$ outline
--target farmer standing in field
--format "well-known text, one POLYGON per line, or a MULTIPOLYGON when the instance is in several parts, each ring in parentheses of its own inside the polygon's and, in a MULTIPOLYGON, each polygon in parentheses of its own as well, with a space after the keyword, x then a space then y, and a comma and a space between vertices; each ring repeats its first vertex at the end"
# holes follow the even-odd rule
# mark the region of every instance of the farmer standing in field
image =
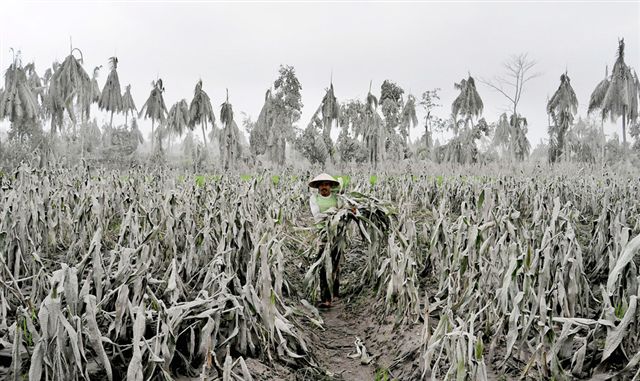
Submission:
MULTIPOLYGON (((310 206, 316 225, 318 229, 322 228, 322 221, 328 211, 342 207, 336 195, 341 183, 333 177, 323 172, 310 181, 309 187, 318 189, 318 192, 311 195, 310 200, 310 206)), ((339 274, 340 268, 339 263, 340 259, 340 252, 337 247, 333 247, 331 251, 332 269, 333 289, 330 290, 326 277, 326 271, 323 265, 320 269, 320 286, 321 300, 318 307, 325 308, 330 308, 332 303, 332 297, 339 297, 339 274)), ((319 260, 322 255, 326 242, 319 248, 316 260, 319 260)), ((351 211, 354 212, 354 207, 351 211)))

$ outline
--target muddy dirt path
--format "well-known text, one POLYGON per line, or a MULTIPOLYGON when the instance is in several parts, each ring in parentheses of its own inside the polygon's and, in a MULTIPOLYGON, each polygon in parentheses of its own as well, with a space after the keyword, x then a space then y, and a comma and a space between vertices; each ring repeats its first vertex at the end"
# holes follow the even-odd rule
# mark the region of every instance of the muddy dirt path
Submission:
MULTIPOLYGON (((330 372, 333 379, 351 381, 371 380, 375 379, 375 360, 367 365, 361 364, 360 358, 350 358, 349 354, 356 354, 356 336, 363 340, 366 347, 366 334, 367 322, 362 320, 362 317, 346 309, 344 300, 338 300, 331 309, 319 311, 324 321, 325 331, 317 331, 320 349, 317 354, 318 360, 323 368, 330 372)), ((370 348, 366 348, 370 356, 370 348)))

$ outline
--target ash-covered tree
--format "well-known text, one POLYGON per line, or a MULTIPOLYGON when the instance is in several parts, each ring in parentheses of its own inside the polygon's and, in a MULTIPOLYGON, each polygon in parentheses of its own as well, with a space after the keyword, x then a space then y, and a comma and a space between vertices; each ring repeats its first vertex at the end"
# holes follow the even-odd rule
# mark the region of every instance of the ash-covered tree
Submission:
MULTIPOLYGON (((490 127, 483 117, 475 124, 469 128, 465 127, 460 129, 458 135, 454 136, 448 143, 436 149, 436 162, 448 162, 462 164, 469 164, 478 162, 479 158, 479 151, 477 147, 476 141, 480 139, 483 135, 488 136, 490 127)), ((452 119, 449 123, 455 123, 452 119)))
POLYGON ((640 84, 637 76, 630 66, 624 62, 625 46, 624 39, 620 39, 619 42, 616 60, 614 64, 610 79, 606 78, 598 84, 591 96, 588 111, 590 113, 596 110, 600 110, 603 119, 609 117, 612 122, 616 122, 621 116, 622 122, 622 130, 623 150, 626 146, 626 129, 627 123, 635 123, 638 118, 638 97, 640 94, 640 84))
POLYGON ((16 138, 23 142, 23 139, 38 133, 38 116, 40 112, 40 107, 35 96, 29 86, 25 69, 22 65, 20 57, 20 51, 13 56, 13 61, 5 72, 5 79, 4 88, 0 95, 0 120, 8 119, 11 124, 10 138, 16 138))
MULTIPOLYGON (((62 64, 54 64, 55 69, 50 77, 46 103, 48 109, 48 113, 51 117, 51 131, 54 135, 63 125, 64 112, 66 111, 72 123, 73 131, 73 135, 76 136, 76 129, 77 119, 75 115, 74 107, 86 104, 86 97, 91 97, 92 94, 88 91, 91 87, 91 80, 82 66, 83 58, 82 52, 78 49, 72 47, 70 53, 65 59, 62 64), (74 56, 75 52, 79 53, 79 59, 74 56)), ((88 114, 83 118, 89 118, 88 114)))
POLYGON ((395 83, 389 80, 385 80, 381 86, 381 93, 379 101, 382 113, 384 117, 385 126, 388 133, 395 132, 397 127, 400 123, 400 119, 404 90, 395 83))
POLYGON ((366 128, 366 105, 359 100, 350 100, 340 105, 340 110, 338 123, 341 128, 341 131, 345 131, 351 135, 356 139, 361 138, 364 136, 366 128))
POLYGON ((274 92, 272 102, 273 119, 272 128, 269 129, 267 137, 267 143, 270 159, 279 165, 285 165, 286 141, 294 138, 293 124, 300 119, 303 104, 301 100, 301 91, 302 87, 297 77, 293 66, 281 66, 279 70, 279 76, 274 83, 274 92))
POLYGON ((454 83, 454 88, 461 92, 452 103, 451 110, 451 118, 450 128, 454 133, 454 138, 441 148, 444 153, 444 160, 450 162, 455 162, 460 164, 475 163, 478 159, 478 150, 475 142, 484 134, 488 134, 488 125, 482 118, 482 123, 478 122, 478 129, 473 122, 473 118, 477 118, 482 114, 483 106, 482 100, 476 89, 475 80, 469 75, 467 79, 463 79, 458 83, 454 83))
POLYGON ((329 158, 330 154, 321 132, 323 127, 323 122, 319 115, 314 115, 312 119, 305 129, 297 136, 294 146, 305 158, 309 160, 311 164, 319 164, 324 165, 329 158))
POLYGON ((223 168, 226 170, 235 165, 242 154, 242 149, 239 129, 234 120, 234 115, 232 106, 229 102, 228 97, 228 89, 226 95, 226 101, 221 105, 220 120, 223 126, 220 136, 220 156, 222 160, 223 168))
POLYGON ((608 66, 605 66, 605 76, 603 80, 598 83, 598 84, 591 94, 588 107, 588 115, 589 115, 596 111, 600 111, 600 129, 601 149, 600 154, 601 162, 604 162, 605 158, 605 154, 604 150, 606 145, 606 139, 604 131, 604 121, 607 116, 607 112, 601 108, 602 104, 610 83, 608 71, 608 66))
POLYGON ((207 122, 211 124, 212 129, 215 130, 215 118, 209 95, 202 89, 202 80, 199 80, 196 85, 193 98, 190 105, 190 118, 191 128, 198 124, 201 126, 204 145, 206 149, 207 144, 205 131, 207 128, 207 122))
POLYGON ((333 84, 330 82, 330 87, 326 89, 326 92, 320 104, 312 116, 312 124, 315 119, 321 117, 322 125, 322 137, 330 158, 333 160, 335 149, 330 135, 333 123, 337 123, 339 118, 340 107, 334 94, 333 84))
POLYGON ((102 133, 98 125, 96 118, 95 117, 90 121, 86 121, 84 126, 80 133, 84 135, 82 139, 84 148, 88 153, 97 153, 102 141, 102 133))
POLYGON ((519 161, 524 161, 529 156, 531 145, 526 135, 528 130, 528 123, 526 118, 518 114, 516 115, 512 115, 510 119, 511 133, 510 145, 515 159, 519 161))
POLYGON ((433 145, 433 130, 432 125, 434 118, 433 112, 436 108, 442 106, 436 102, 440 101, 439 91, 442 89, 438 88, 434 88, 436 89, 426 91, 422 93, 420 104, 425 112, 425 133, 422 139, 424 143, 425 152, 429 152, 433 145))
POLYGON ((511 131, 511 127, 507 113, 502 113, 499 118, 495 126, 494 134, 492 144, 500 150, 501 156, 504 156, 505 151, 508 155, 510 153, 511 131))
POLYGON ((634 144, 633 142, 632 148, 636 153, 640 153, 640 122, 636 121, 634 121, 630 126, 630 135, 634 140, 634 144))
POLYGON ((128 123, 128 115, 131 111, 132 116, 136 114, 133 111, 138 112, 131 94, 131 86, 130 84, 125 87, 125 92, 122 97, 123 101, 123 106, 122 111, 125 115, 125 125, 129 124, 128 123))
POLYGON ((269 136, 269 132, 273 127, 275 120, 275 112, 272 91, 267 89, 265 96, 265 102, 255 123, 250 130, 247 130, 249 134, 250 152, 255 157, 267 153, 267 141, 269 136))
POLYGON ((366 124, 365 105, 358 100, 351 100, 340 105, 339 124, 341 128, 336 144, 336 149, 340 157, 341 163, 356 162, 366 162, 367 158, 367 152, 363 143, 358 139, 365 135, 366 124))
POLYGON ((114 113, 123 111, 123 100, 117 71, 118 59, 117 57, 109 57, 110 71, 100 96, 100 99, 98 105, 101 110, 105 110, 110 113, 110 127, 113 127, 113 117, 114 113))
POLYGON ((337 140, 336 147, 342 163, 365 163, 367 159, 367 152, 362 143, 358 140, 349 135, 347 131, 341 130, 337 140))
POLYGON ((497 76, 490 80, 479 79, 481 82, 505 97, 510 102, 509 121, 511 123, 509 149, 511 158, 517 160, 523 160, 529 154, 530 144, 526 137, 526 119, 518 113, 518 108, 524 91, 525 85, 531 80, 539 76, 540 74, 532 71, 537 63, 533 60, 531 60, 526 53, 513 56, 503 64, 505 71, 503 75, 497 76))
POLYGON ((190 122, 190 117, 189 106, 186 99, 182 99, 171 106, 168 113, 167 122, 167 126, 169 130, 170 139, 169 142, 169 147, 171 144, 171 136, 182 136, 187 129, 192 129, 190 122))
POLYGON ((560 76, 560 85, 547 104, 547 112, 551 117, 553 121, 553 125, 549 129, 549 161, 553 163, 562 160, 565 147, 565 137, 570 127, 573 122, 574 116, 577 112, 578 102, 576 95, 570 83, 570 78, 566 72, 560 76))
POLYGON ((87 98, 91 100, 91 103, 97 103, 100 101, 101 93, 99 85, 97 79, 99 75, 99 72, 102 67, 102 65, 101 65, 94 68, 91 80, 91 85, 90 96, 87 98))
MULTIPOLYGON (((95 103, 98 104, 100 100, 101 94, 100 88, 97 79, 102 65, 101 65, 94 68, 91 79, 86 90, 87 96, 83 97, 81 106, 82 118, 83 120, 88 121, 90 117, 90 113, 91 105, 95 103)), ((91 124, 89 127, 93 128, 91 124)))
POLYGON ((40 106, 40 116, 44 115, 42 107, 44 103, 45 97, 44 99, 46 89, 42 79, 41 79, 36 70, 35 65, 32 61, 24 67, 25 72, 27 76, 27 83, 28 87, 36 98, 36 100, 40 106))
POLYGON ((320 104, 321 109, 323 125, 323 135, 325 138, 330 140, 330 135, 333 123, 337 123, 339 118, 340 106, 335 96, 334 91, 333 83, 331 82, 329 87, 326 91, 325 95, 322 100, 321 105, 320 104))
POLYGON ((139 128, 136 118, 132 117, 131 127, 131 131, 133 139, 133 140, 137 142, 136 147, 138 143, 143 145, 144 141, 143 135, 139 128))
MULTIPOLYGON (((139 129, 135 118, 133 118, 131 124, 131 129, 129 129, 125 126, 121 126, 112 128, 107 124, 103 127, 102 139, 104 148, 102 151, 102 158, 114 162, 119 162, 126 163, 132 158, 139 144, 143 144, 144 140, 142 134, 139 129)), ((156 135, 159 133, 156 130, 156 135)))
POLYGON ((565 156, 567 160, 594 164, 599 154, 604 147, 601 139, 599 127, 594 120, 590 119, 579 118, 569 129, 566 134, 565 141, 565 156))
POLYGON ((378 102, 377 98, 371 93, 371 84, 367 95, 366 104, 364 111, 365 129, 363 138, 367 152, 367 161, 374 166, 374 169, 377 168, 378 163, 384 159, 385 145, 387 138, 385 127, 381 117, 377 112, 378 102))
POLYGON ((409 142, 409 137, 411 128, 414 127, 415 128, 418 124, 418 119, 416 114, 415 103, 415 98, 413 95, 409 94, 406 102, 403 107, 401 116, 400 129, 400 135, 402 138, 405 146, 407 146, 409 142))
POLYGON ((459 130, 458 116, 460 116, 465 129, 473 129, 473 118, 477 118, 482 114, 483 108, 483 102, 476 88, 474 79, 469 75, 467 79, 462 79, 460 83, 455 83, 454 87, 461 92, 452 103, 452 115, 456 123, 454 123, 454 133, 457 137, 459 130))
POLYGON ((152 89, 147 100, 142 107, 138 115, 139 117, 150 118, 152 121, 151 148, 154 153, 154 142, 157 138, 155 132, 155 124, 158 122, 163 123, 166 118, 167 110, 163 96, 164 89, 162 79, 158 79, 157 81, 152 81, 152 89))
POLYGON ((381 111, 384 117, 385 135, 384 148, 390 158, 397 160, 404 158, 400 155, 406 151, 404 146, 397 146, 399 140, 394 138, 397 133, 397 128, 400 123, 403 104, 403 98, 404 90, 395 83, 389 80, 385 80, 381 86, 381 95, 379 101, 381 111))

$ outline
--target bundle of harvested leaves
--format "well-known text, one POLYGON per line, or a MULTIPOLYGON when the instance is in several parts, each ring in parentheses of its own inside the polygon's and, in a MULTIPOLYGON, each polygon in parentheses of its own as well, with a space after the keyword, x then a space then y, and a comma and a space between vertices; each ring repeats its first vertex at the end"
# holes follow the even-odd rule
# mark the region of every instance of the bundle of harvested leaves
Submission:
MULTIPOLYGON (((308 288, 312 300, 317 300, 317 285, 323 268, 329 289, 333 290, 334 277, 333 272, 334 265, 331 253, 336 250, 340 253, 338 258, 342 257, 352 240, 349 235, 351 224, 355 225, 363 240, 367 243, 369 248, 368 256, 379 256, 382 250, 386 247, 389 237, 389 231, 395 223, 395 213, 388 204, 374 197, 357 192, 338 194, 338 204, 342 207, 329 209, 324 215, 319 223, 310 254, 313 262, 305 276, 305 283, 308 288)), ((375 267, 367 266, 365 273, 369 275, 362 278, 363 282, 370 280, 375 271, 375 267)))

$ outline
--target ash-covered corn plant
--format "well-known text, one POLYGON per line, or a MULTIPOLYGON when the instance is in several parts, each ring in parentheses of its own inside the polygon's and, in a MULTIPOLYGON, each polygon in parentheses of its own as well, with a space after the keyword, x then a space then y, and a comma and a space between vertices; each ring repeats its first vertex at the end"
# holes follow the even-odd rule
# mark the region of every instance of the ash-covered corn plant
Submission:
POLYGON ((367 190, 339 195, 346 208, 329 214, 320 230, 299 226, 309 220, 307 185, 297 174, 264 172, 243 178, 229 172, 213 176, 190 176, 168 169, 120 171, 82 167, 34 169, 24 166, 2 177, 0 196, 0 350, 10 350, 12 379, 175 379, 179 377, 253 379, 250 359, 313 373, 317 365, 304 324, 322 325, 322 317, 303 299, 305 291, 315 294, 320 268, 332 269, 330 250, 335 247, 357 257, 354 296, 374 299, 366 306, 381 318, 392 316, 403 328, 422 321, 422 341, 402 356, 419 360, 420 368, 401 372, 414 378, 473 380, 504 374, 523 379, 588 379, 602 373, 623 379, 639 376, 640 350, 639 314, 640 187, 637 178, 606 174, 521 173, 509 176, 446 175, 352 176, 353 188, 367 190), (324 241, 329 243, 319 258, 316 253, 324 241), (302 254, 310 246, 307 268, 302 254), (305 275, 308 288, 300 287, 305 275))
POLYGON ((104 376, 109 379, 173 379, 179 375, 228 379, 253 379, 244 360, 250 356, 265 362, 281 362, 293 367, 314 366, 313 358, 283 293, 289 286, 284 275, 284 226, 272 218, 260 218, 279 214, 277 208, 259 189, 257 181, 242 183, 226 179, 199 185, 194 177, 176 181, 178 175, 170 171, 151 173, 135 170, 127 172, 53 169, 45 173, 22 167, 16 173, 9 187, 2 190, 0 238, 3 286, 1 290, 0 336, 13 347, 13 376, 16 380, 28 375, 30 379, 85 379, 104 376))
POLYGON ((484 371, 490 364, 496 373, 510 373, 516 377, 565 379, 590 377, 599 372, 635 372, 640 358, 636 322, 639 315, 636 307, 638 294, 637 255, 640 244, 637 215, 628 214, 630 210, 637 212, 638 180, 615 179, 612 186, 601 188, 598 179, 586 181, 548 176, 532 181, 526 178, 501 178, 496 181, 456 182, 453 190, 448 182, 441 185, 446 191, 438 195, 429 220, 423 222, 432 235, 427 248, 426 273, 438 279, 437 289, 427 295, 430 315, 439 317, 435 329, 432 320, 425 317, 425 336, 422 349, 423 375, 438 379, 480 379, 486 377, 484 371), (474 343, 475 351, 461 351, 459 337, 464 337, 467 344, 474 343), (457 333, 458 328, 468 333, 461 336, 457 333))

